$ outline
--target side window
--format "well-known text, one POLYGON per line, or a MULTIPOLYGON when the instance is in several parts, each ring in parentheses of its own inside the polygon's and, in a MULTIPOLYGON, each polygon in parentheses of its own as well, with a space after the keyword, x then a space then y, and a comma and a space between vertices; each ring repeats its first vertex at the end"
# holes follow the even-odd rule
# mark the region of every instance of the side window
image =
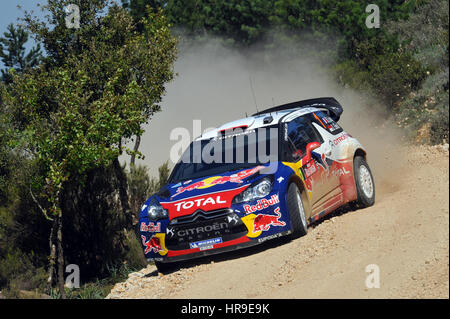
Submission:
POLYGON ((315 130, 310 122, 307 118, 303 117, 299 117, 288 123, 288 143, 290 147, 292 158, 292 160, 298 160, 306 154, 306 148, 307 144, 313 142, 317 142, 322 143, 323 141, 315 130))
POLYGON ((339 125, 339 124, 330 118, 326 113, 319 111, 313 113, 313 117, 312 119, 315 123, 324 128, 330 133, 334 135, 341 133, 343 130, 339 125))

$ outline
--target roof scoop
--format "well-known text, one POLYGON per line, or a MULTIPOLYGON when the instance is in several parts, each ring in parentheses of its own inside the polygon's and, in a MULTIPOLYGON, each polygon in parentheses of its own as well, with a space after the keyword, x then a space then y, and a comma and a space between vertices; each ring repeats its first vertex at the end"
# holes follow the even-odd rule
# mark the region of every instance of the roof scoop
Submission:
POLYGON ((246 118, 227 123, 223 125, 217 129, 218 135, 224 134, 236 130, 245 130, 250 127, 251 127, 255 120, 252 116, 251 118, 246 118))

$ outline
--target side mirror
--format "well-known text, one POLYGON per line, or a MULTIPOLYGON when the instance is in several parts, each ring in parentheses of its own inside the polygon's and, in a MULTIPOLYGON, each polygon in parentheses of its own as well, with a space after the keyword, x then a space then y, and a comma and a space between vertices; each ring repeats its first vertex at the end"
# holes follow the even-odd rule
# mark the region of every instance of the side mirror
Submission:
POLYGON ((318 142, 310 142, 312 143, 308 143, 306 147, 306 151, 305 162, 309 162, 311 159, 312 158, 311 153, 314 150, 320 147, 322 145, 318 142))

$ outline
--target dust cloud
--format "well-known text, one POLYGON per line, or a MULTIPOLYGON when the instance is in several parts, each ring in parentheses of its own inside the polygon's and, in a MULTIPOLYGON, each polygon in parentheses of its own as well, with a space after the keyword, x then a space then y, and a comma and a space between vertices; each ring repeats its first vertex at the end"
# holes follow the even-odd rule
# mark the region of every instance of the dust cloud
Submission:
MULTIPOLYGON (((198 136, 193 136, 193 120, 201 120, 202 131, 241 118, 272 106, 310 98, 333 96, 343 105, 344 111, 340 123, 346 131, 358 139, 367 149, 369 162, 376 178, 381 172, 387 173, 386 160, 398 143, 399 133, 385 120, 386 116, 382 105, 357 92, 338 85, 323 62, 323 56, 320 61, 314 57, 314 51, 308 56, 292 57, 272 49, 269 55, 262 44, 251 50, 242 51, 226 48, 217 38, 197 43, 190 41, 189 45, 181 44, 179 48, 179 56, 174 69, 178 74, 173 81, 167 85, 167 93, 161 104, 162 111, 154 116, 144 129, 140 149, 145 158, 135 163, 147 165, 151 176, 158 176, 157 168, 169 159, 170 150, 177 141, 170 140, 170 132, 176 128, 182 127, 189 130, 191 140, 198 136)), ((129 163, 129 156, 124 156, 120 159, 129 163)), ((169 162, 171 168, 176 164, 169 162)), ((309 46, 305 42, 301 46, 309 46)))

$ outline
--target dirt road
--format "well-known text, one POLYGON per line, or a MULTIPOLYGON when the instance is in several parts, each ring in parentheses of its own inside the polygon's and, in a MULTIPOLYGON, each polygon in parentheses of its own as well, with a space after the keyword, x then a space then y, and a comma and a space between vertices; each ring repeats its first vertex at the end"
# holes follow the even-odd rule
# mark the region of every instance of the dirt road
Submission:
POLYGON ((376 189, 376 202, 374 206, 366 209, 336 213, 309 228, 307 236, 292 241, 282 240, 273 241, 257 247, 201 259, 187 264, 185 268, 166 275, 158 274, 153 264, 139 272, 130 274, 127 281, 116 285, 107 298, 449 298, 449 163, 448 150, 441 147, 406 147, 386 155, 385 167, 381 166, 375 170, 376 189), (368 289, 365 284, 367 276, 366 266, 373 264, 379 267, 380 287, 368 289), (394 160, 395 168, 388 167, 394 160))

